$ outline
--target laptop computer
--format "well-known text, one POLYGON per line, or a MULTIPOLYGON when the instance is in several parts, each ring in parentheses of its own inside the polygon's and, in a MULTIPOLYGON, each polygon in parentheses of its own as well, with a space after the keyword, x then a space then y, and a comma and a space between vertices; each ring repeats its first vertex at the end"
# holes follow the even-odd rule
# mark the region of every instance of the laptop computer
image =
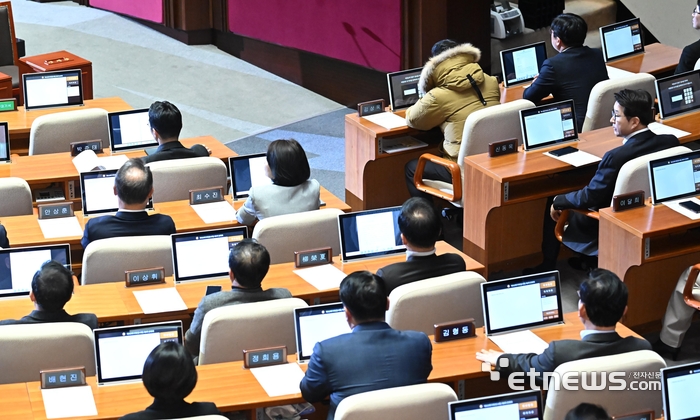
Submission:
POLYGON ((257 154, 242 155, 229 158, 229 163, 233 200, 239 200, 248 197, 250 189, 255 186, 260 185, 271 184, 272 180, 268 176, 266 172, 267 161, 266 157, 266 153, 255 153, 257 154))
POLYGON ((0 122, 0 163, 9 163, 11 153, 10 149, 9 126, 8 122, 0 122))
POLYGON ((544 105, 528 109, 520 110, 520 120, 523 139, 524 149, 529 150, 578 141, 576 118, 573 100, 567 100, 557 103, 544 105))
POLYGON ((653 205, 668 201, 680 199, 693 196, 700 194, 700 151, 693 151, 686 153, 648 161, 648 168, 649 180, 653 205))
POLYGON ((136 149, 157 148, 159 144, 152 134, 148 114, 148 109, 140 109, 108 113, 110 144, 110 148, 113 153, 123 152, 136 149))
POLYGON ((297 352, 297 361, 300 363, 307 363, 312 355, 315 344, 319 342, 342 334, 349 333, 352 331, 347 322, 343 305, 342 303, 332 303, 306 307, 294 308, 294 318, 297 352))
POLYGON ((644 47, 641 24, 639 17, 601 27, 599 29, 603 54, 606 62, 644 52, 644 47))
POLYGON ((38 73, 26 73, 22 75, 22 81, 25 105, 25 110, 29 110, 41 108, 83 105, 83 97, 82 76, 80 68, 73 70, 66 70, 38 73))
POLYGON ((0 298, 20 296, 28 296, 31 289, 31 282, 35 274, 45 262, 52 261, 56 261, 62 264, 70 270, 71 269, 70 248, 69 244, 61 244, 57 245, 46 245, 42 246, 0 249, 0 298))
POLYGON ((143 324, 97 329, 93 330, 98 385, 106 385, 137 381, 141 379, 144 364, 148 356, 155 347, 164 342, 173 341, 183 345, 183 329, 181 320, 159 323, 143 324))
POLYGON ((392 113, 398 110, 407 108, 416 103, 419 99, 418 83, 420 79, 422 68, 415 68, 391 73, 387 73, 387 78, 390 102, 392 113))
POLYGON ((526 391, 485 397, 453 402, 448 402, 449 420, 481 420, 485 419, 504 420, 542 420, 544 408, 542 401, 541 391, 537 390, 526 391))
POLYGON ((689 112, 694 111, 700 108, 700 76, 700 70, 695 70, 656 80, 655 83, 656 95, 658 99, 660 117, 663 119, 689 112))
MULTIPOLYGON (((101 215, 115 213, 119 210, 118 199, 114 192, 114 183, 118 169, 110 169, 108 170, 103 170, 80 173, 80 178, 83 216, 88 216, 101 215)), ((147 205, 146 210, 153 210, 152 198, 147 205)))
POLYGON ((664 416, 665 420, 700 419, 700 405, 697 401, 697 390, 700 389, 700 361, 661 369, 661 379, 663 406, 664 416))
POLYGON ((504 50, 500 52, 502 74, 505 87, 521 84, 531 81, 538 75, 543 63, 547 58, 546 43, 543 41, 541 42, 504 50))
POLYGON ((398 217, 400 213, 401 206, 341 214, 338 217, 341 257, 342 261, 347 261, 405 252, 406 248, 402 243, 398 223, 398 217))
POLYGON ((175 234, 171 235, 171 243, 174 279, 175 283, 198 280, 206 280, 216 278, 227 277, 229 272, 228 258, 231 248, 244 239, 248 237, 247 228, 243 226, 175 234))
POLYGON ((563 311, 561 295, 561 285, 558 271, 547 272, 482 283, 481 288, 482 305, 484 316, 485 335, 493 335, 563 323, 563 311))

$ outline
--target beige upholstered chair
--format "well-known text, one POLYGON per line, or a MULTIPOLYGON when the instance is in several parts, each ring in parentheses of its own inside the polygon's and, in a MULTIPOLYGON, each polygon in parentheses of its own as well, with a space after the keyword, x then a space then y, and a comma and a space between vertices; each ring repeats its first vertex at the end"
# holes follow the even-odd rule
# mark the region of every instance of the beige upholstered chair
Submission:
POLYGON ((389 296, 390 305, 386 315, 387 323, 396 329, 421 331, 429 335, 434 333, 434 325, 438 323, 474 318, 476 327, 484 326, 480 286, 485 280, 481 275, 469 271, 465 271, 405 284, 394 289, 389 296))
POLYGON ((694 66, 694 70, 700 69, 700 59, 698 59, 695 64, 694 66))
POLYGON ((0 178, 0 216, 30 215, 33 213, 32 202, 32 196, 30 188, 28 184, 24 179, 16 177, 8 177, 6 178, 0 178))
POLYGON ((344 213, 340 210, 333 208, 323 209, 265 218, 257 223, 251 235, 267 248, 270 254, 272 264, 294 261, 294 252, 330 246, 333 250, 333 255, 338 255, 340 251, 338 223, 337 219, 338 215, 344 213))
POLYGON ((305 301, 297 298, 287 298, 253 303, 229 305, 213 309, 206 314, 203 321, 198 361, 200 365, 243 360, 243 349, 254 349, 286 345, 289 354, 296 352, 294 317, 294 309, 308 306, 305 301))
POLYGON ((30 130, 29 155, 33 155, 66 152, 70 151, 70 142, 101 139, 103 148, 109 150, 109 132, 107 111, 97 108, 63 112, 43 115, 35 119, 30 130))
POLYGON ((96 372, 92 329, 83 324, 68 322, 61 323, 25 324, 0 326, 0 366, 2 373, 0 380, 1 384, 38 381, 40 370, 85 366, 87 376, 94 376, 96 372))
POLYGON ((431 154, 423 154, 420 158, 414 177, 414 183, 417 189, 424 192, 446 200, 458 207, 462 207, 462 188, 464 173, 463 168, 465 156, 488 152, 488 144, 497 141, 517 138, 520 145, 522 141, 522 135, 519 114, 520 110, 534 107, 533 103, 523 99, 514 101, 490 107, 476 111, 468 116, 465 123, 461 145, 458 156, 457 163, 431 154), (452 172, 453 183, 431 180, 422 178, 424 165, 427 160, 445 167, 452 172))
MULTIPOLYGON (((555 369, 554 376, 550 381, 544 412, 544 420, 558 420, 563 419, 568 411, 583 402, 593 402, 602 406, 606 409, 608 415, 613 416, 653 409, 657 416, 661 414, 662 406, 662 397, 659 389, 642 390, 640 386, 638 390, 614 390, 618 385, 617 380, 625 380, 629 386, 631 381, 635 380, 633 373, 638 372, 648 372, 657 373, 667 366, 663 358, 651 350, 642 350, 615 355, 585 359, 564 363, 555 369), (596 375, 587 376, 587 382, 592 384, 593 379, 598 380, 597 384, 602 384, 601 372, 624 372, 624 374, 612 378, 616 380, 612 384, 609 376, 605 378, 605 386, 598 390, 583 390, 581 386, 583 372, 596 375), (561 386, 557 390, 553 383, 556 377, 562 378, 566 372, 577 372, 579 390, 566 390, 561 386)), ((638 381, 645 381, 645 377, 639 377, 638 381)))
POLYGON ((125 280, 124 274, 127 270, 164 267, 166 276, 173 276, 173 267, 170 236, 164 235, 119 237, 98 240, 91 242, 84 251, 82 263, 81 285, 112 282, 121 282, 125 280))
POLYGON ((153 174, 154 187, 153 203, 189 199, 189 191, 195 189, 222 186, 226 191, 227 183, 227 171, 226 166, 220 159, 213 157, 196 157, 198 158, 176 159, 153 162, 148 164, 153 174))
MULTIPOLYGON (((12 9, 12 5, 10 1, 0 2, 0 72, 5 74, 11 76, 13 90, 19 95, 20 85, 20 73, 18 65, 19 59, 16 41, 12 9)), ((4 97, 12 97, 14 92, 10 92, 10 96, 1 96, 4 97)))
POLYGON ((606 80, 598 83, 594 86, 590 93, 584 123, 582 128, 582 132, 589 131, 610 126, 611 111, 615 102, 613 94, 623 89, 641 89, 645 90, 651 94, 653 99, 655 95, 654 76, 646 73, 636 73, 629 76, 606 80))
POLYGON ((449 418, 448 403, 456 401, 458 397, 449 385, 438 383, 422 384, 378 390, 352 395, 342 400, 336 409, 335 420, 380 420, 395 419, 408 420, 445 419, 449 418))

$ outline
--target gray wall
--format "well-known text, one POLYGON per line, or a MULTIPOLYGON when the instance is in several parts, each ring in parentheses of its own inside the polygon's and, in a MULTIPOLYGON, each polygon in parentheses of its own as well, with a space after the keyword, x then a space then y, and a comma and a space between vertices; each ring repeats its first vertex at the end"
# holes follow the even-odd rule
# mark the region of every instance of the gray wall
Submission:
POLYGON ((691 43, 700 39, 700 31, 697 31, 692 28, 691 12, 693 8, 697 3, 696 0, 622 0, 622 2, 634 15, 640 18, 643 23, 649 30, 661 43, 681 48, 691 43))

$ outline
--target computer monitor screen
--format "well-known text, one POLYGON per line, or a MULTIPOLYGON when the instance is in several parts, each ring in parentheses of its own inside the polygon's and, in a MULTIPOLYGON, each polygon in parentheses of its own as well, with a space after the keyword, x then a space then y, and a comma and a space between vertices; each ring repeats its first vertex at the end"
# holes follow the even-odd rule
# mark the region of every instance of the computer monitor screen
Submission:
POLYGON ((35 274, 45 262, 52 261, 56 261, 60 263, 70 270, 71 269, 70 248, 68 244, 62 244, 58 245, 48 245, 44 246, 0 249, 0 298, 5 297, 29 295, 31 288, 31 282, 35 274))
POLYGON ((260 185, 271 184, 272 180, 267 176, 267 164, 266 153, 258 153, 254 154, 237 156, 229 158, 229 164, 232 188, 232 193, 234 200, 236 200, 248 197, 250 189, 255 186, 260 185))
POLYGON ((541 391, 534 391, 528 391, 492 396, 448 403, 448 407, 450 420, 482 420, 486 419, 501 420, 541 420, 543 415, 544 408, 542 404, 541 391))
POLYGON ((379 256, 389 254, 405 252, 406 248, 402 243, 398 223, 398 217, 400 213, 401 207, 386 208, 343 214, 339 215, 339 222, 341 257, 343 261, 379 256))
POLYGON ((409 107, 417 102, 419 98, 418 83, 420 79, 422 68, 416 68, 387 74, 390 101, 392 112, 409 107))
POLYGON ((505 86, 508 87, 533 80, 538 75, 543 63, 547 58, 546 46, 545 41, 501 51, 500 53, 501 59, 501 69, 505 86))
POLYGON ((700 70, 693 70, 693 71, 671 76, 666 78, 655 80, 656 93, 659 104, 659 112, 662 119, 681 114, 687 112, 696 110, 700 108, 700 76, 700 70))
POLYGON ((228 276, 229 270, 228 259, 230 251, 237 243, 248 237, 246 226, 175 234, 171 235, 171 242, 174 278, 176 283, 187 281, 211 279, 228 276))
POLYGON ((144 324, 98 329, 93 330, 94 339, 98 385, 102 385, 120 382, 137 380, 141 378, 145 362, 148 356, 155 347, 162 343, 172 341, 183 345, 182 321, 172 321, 162 323, 144 324))
POLYGON ((665 420, 700 419, 700 404, 697 403, 697 390, 700 389, 700 362, 693 363, 670 367, 661 369, 663 405, 664 415, 665 420))
POLYGON ((547 272, 501 280, 482 283, 481 288, 486 335, 490 335, 543 326, 553 324, 563 323, 563 315, 560 280, 558 271, 547 272))
POLYGON ((304 307, 294 309, 296 339, 297 347, 297 360, 300 362, 307 362, 313 353, 315 344, 322 341, 343 334, 352 332, 349 326, 346 318, 344 308, 342 303, 327 304, 304 307))
POLYGON ((691 152, 650 161, 649 160, 648 167, 649 178, 652 196, 652 202, 655 204, 666 201, 673 200, 700 194, 700 151, 693 151, 691 152))
POLYGON ((36 73, 26 73, 22 75, 24 93, 25 109, 29 110, 38 108, 68 106, 69 105, 83 105, 83 100, 82 79, 81 70, 78 69, 74 70, 66 70, 50 72, 36 73))
POLYGON ((525 150, 529 150, 577 140, 577 130, 576 119, 573 100, 544 105, 520 111, 520 120, 524 146, 525 150))
POLYGON ((148 109, 139 109, 126 111, 109 113, 108 117, 110 136, 110 145, 112 152, 116 152, 153 147, 157 147, 159 142, 152 136, 148 113, 148 109))
POLYGON ((9 128, 9 124, 6 122, 0 122, 0 163, 10 162, 10 153, 11 155, 10 149, 9 128))
POLYGON ((604 26, 599 29, 600 33, 604 56, 606 61, 618 59, 633 54, 644 52, 644 48, 641 25, 639 17, 629 20, 604 26))

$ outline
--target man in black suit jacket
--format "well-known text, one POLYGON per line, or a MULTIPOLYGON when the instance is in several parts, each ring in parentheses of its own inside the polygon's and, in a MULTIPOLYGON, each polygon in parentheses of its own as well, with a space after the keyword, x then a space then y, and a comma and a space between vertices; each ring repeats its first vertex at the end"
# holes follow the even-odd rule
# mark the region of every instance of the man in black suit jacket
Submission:
MULTIPOLYGON (((692 71, 694 68, 696 63, 700 58, 700 40, 695 42, 684 47, 678 64, 675 71, 676 74, 692 71)), ((692 25, 695 30, 700 29, 700 0, 698 0, 696 5, 693 10, 692 15, 692 25)))
POLYGON ((0 225, 0 248, 9 248, 10 246, 6 230, 4 226, 0 225))
POLYGON ((85 226, 84 233, 81 243, 85 249, 91 241, 113 237, 155 235, 169 235, 176 232, 174 223, 170 216, 159 214, 149 215, 145 209, 153 193, 153 177, 149 168, 139 159, 129 159, 118 171, 115 179, 114 194, 118 196, 119 210, 114 216, 104 216, 88 220, 85 226))
POLYGON ((154 138, 158 141, 159 145, 155 152, 147 156, 140 158, 146 163, 164 160, 209 156, 210 152, 204 145, 196 144, 191 148, 187 148, 180 143, 178 139, 182 126, 182 117, 178 107, 167 101, 156 101, 149 107, 149 121, 154 138))
MULTIPOLYGON (((475 355, 477 359, 495 366, 498 371, 507 374, 514 372, 529 372, 531 368, 540 374, 553 371, 560 365, 566 362, 588 358, 612 355, 639 350, 651 350, 651 344, 646 340, 634 337, 621 337, 615 330, 615 326, 626 312, 628 296, 627 286, 613 273, 607 270, 598 269, 591 272, 579 287, 579 304, 578 309, 579 317, 585 328, 581 333, 581 340, 566 340, 552 341, 542 354, 512 354, 499 352, 492 350, 482 350, 475 355)), ((543 376, 539 375, 540 383, 543 376)))
POLYGON ((63 309, 66 303, 70 300, 73 293, 74 285, 72 273, 60 263, 55 261, 49 261, 42 266, 32 279, 30 296, 35 308, 30 314, 18 320, 8 320, 0 321, 0 325, 61 322, 77 322, 82 323, 94 330, 98 325, 95 314, 83 313, 70 315, 63 309))
POLYGON ((591 90, 598 82, 609 79, 603 56, 601 51, 583 45, 588 30, 586 22, 579 16, 571 13, 566 13, 555 17, 551 25, 551 45, 560 53, 544 61, 538 76, 523 93, 523 98, 536 103, 551 94, 556 102, 572 99, 574 100, 578 130, 581 131, 585 118, 588 101, 591 90))
POLYGON ((398 220, 402 243, 407 247, 407 258, 406 262, 395 263, 379 269, 377 273, 385 282, 387 294, 397 287, 411 282, 467 270, 464 260, 460 255, 449 253, 436 256, 435 244, 439 237, 441 230, 441 223, 440 218, 431 203, 424 198, 414 197, 407 200, 403 205, 398 220))

